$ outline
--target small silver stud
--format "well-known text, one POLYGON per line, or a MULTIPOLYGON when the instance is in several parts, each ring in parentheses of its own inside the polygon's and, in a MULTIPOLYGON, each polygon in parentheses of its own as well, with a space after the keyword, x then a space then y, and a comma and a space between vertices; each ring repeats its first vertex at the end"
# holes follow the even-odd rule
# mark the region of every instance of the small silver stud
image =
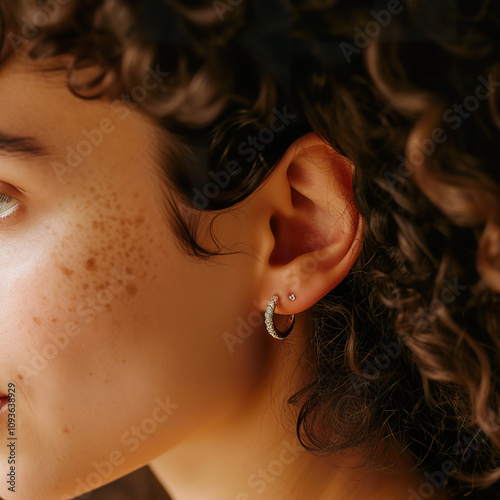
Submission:
POLYGON ((290 301, 293 301, 297 298, 296 297, 292 292, 288 297, 290 301))

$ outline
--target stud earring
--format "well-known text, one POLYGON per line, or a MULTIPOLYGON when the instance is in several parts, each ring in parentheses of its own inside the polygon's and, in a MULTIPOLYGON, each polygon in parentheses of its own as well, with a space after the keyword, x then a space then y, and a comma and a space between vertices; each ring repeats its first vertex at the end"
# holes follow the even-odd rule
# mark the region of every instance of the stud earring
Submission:
MULTIPOLYGON (((271 299, 267 306, 265 313, 265 320, 266 328, 269 334, 273 337, 279 340, 284 340, 292 330, 294 325, 295 319, 295 315, 293 314, 289 316, 287 323, 284 331, 279 331, 276 327, 274 323, 274 313, 276 305, 278 301, 278 296, 274 295, 271 299)), ((296 296, 292 293, 290 293, 288 298, 292 301, 296 300, 296 296)))

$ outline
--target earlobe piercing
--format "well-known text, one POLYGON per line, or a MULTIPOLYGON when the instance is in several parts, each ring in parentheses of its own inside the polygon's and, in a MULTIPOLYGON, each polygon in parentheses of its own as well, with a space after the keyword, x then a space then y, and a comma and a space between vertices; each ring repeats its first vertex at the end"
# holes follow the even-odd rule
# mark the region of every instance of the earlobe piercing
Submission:
MULTIPOLYGON (((276 327, 274 323, 274 313, 276 305, 278 300, 278 296, 274 295, 271 299, 267 306, 265 313, 265 320, 266 328, 269 334, 273 337, 279 340, 284 340, 292 330, 294 325, 295 319, 295 315, 293 314, 289 317, 284 331, 279 331, 276 327)), ((297 297, 291 292, 288 297, 290 301, 294 301, 297 297)))

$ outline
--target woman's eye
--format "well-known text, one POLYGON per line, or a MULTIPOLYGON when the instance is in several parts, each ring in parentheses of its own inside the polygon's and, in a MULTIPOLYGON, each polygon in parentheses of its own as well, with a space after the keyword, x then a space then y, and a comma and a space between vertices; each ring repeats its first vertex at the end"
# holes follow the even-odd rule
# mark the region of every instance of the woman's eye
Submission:
POLYGON ((9 195, 4 193, 0 193, 0 224, 4 223, 14 215, 18 211, 20 204, 16 199, 9 195))

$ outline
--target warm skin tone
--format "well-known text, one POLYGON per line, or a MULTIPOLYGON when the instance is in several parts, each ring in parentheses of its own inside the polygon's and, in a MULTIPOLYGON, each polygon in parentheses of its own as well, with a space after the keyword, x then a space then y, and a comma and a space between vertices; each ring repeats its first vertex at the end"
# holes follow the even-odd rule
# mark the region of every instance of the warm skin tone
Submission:
MULTIPOLYGON (((267 182, 247 200, 218 219, 214 231, 221 242, 246 253, 215 258, 207 264, 185 257, 163 216, 159 176, 153 157, 154 122, 133 110, 126 119, 111 109, 109 101, 80 101, 66 90, 63 75, 41 73, 39 66, 18 55, 0 66, 0 133, 37 139, 47 154, 34 159, 6 152, 0 155, 0 191, 15 198, 0 211, 2 217, 17 203, 19 210, 0 224, 0 315, 1 335, 0 394, 6 394, 9 380, 17 384, 18 469, 17 493, 10 493, 4 480, 0 481, 0 498, 9 499, 64 500, 85 492, 77 486, 86 483, 89 490, 149 463, 176 500, 245 499, 257 496, 263 500, 317 498, 407 498, 409 486, 417 488, 424 478, 410 474, 392 475, 361 469, 339 474, 323 460, 301 452, 283 452, 286 446, 297 447, 292 420, 287 420, 284 401, 297 374, 297 356, 305 342, 304 312, 345 277, 359 255, 362 221, 348 201, 352 167, 312 133, 290 147, 267 182), (273 293, 279 295, 278 314, 298 314, 295 328, 287 342, 273 340, 262 325, 230 350, 223 333, 236 334, 239 321, 262 313, 273 293), (103 139, 77 167, 58 176, 53 162, 65 163, 68 146, 76 148, 85 138, 82 132, 98 128, 104 117, 109 119, 103 139), (35 369, 32 359, 40 353, 51 353, 52 337, 66 330, 74 334, 42 368, 35 369), (266 469, 277 458, 285 465, 277 478, 266 469), (292 290, 298 298, 292 303, 286 298, 292 290), (114 270, 121 276, 122 285, 114 277, 114 270)), ((7 449, 0 448, 1 476, 5 478, 7 449)), ((356 459, 337 459, 337 464, 355 464, 356 459)), ((0 418, 3 437, 6 414, 0 418)))

